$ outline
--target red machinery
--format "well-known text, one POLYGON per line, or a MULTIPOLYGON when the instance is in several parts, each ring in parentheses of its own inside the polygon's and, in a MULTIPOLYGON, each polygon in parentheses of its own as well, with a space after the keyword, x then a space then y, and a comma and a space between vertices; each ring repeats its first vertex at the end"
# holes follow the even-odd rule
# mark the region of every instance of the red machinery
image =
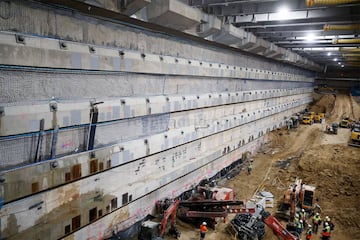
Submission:
POLYGON ((279 221, 273 216, 268 212, 264 211, 262 213, 262 220, 268 227, 272 229, 274 234, 284 240, 297 240, 300 238, 296 237, 283 227, 279 221))
POLYGON ((239 236, 239 239, 262 239, 264 233, 263 230, 259 232, 260 227, 259 226, 259 221, 260 221, 267 225, 273 232, 277 237, 283 240, 300 240, 295 231, 292 233, 282 226, 280 222, 273 216, 269 212, 265 211, 263 207, 257 204, 256 208, 255 213, 250 216, 248 215, 243 218, 242 216, 238 216, 233 220, 231 221, 231 225, 233 229, 237 232, 237 236, 239 236), (246 219, 246 222, 241 220, 246 219))
POLYGON ((164 215, 162 220, 160 224, 160 232, 159 236, 162 237, 165 235, 166 228, 169 217, 171 216, 171 226, 174 227, 175 227, 176 219, 176 214, 178 206, 180 201, 179 200, 175 200, 175 202, 171 203, 164 212, 163 215, 164 215))
POLYGON ((161 220, 160 222, 149 220, 145 221, 141 224, 140 231, 138 235, 138 240, 158 240, 164 237, 168 227, 168 221, 171 216, 171 225, 169 231, 169 233, 174 235, 177 239, 180 237, 180 233, 176 227, 176 215, 178 206, 180 201, 178 200, 172 201, 167 199, 164 201, 158 201, 156 205, 158 211, 160 212, 161 220))

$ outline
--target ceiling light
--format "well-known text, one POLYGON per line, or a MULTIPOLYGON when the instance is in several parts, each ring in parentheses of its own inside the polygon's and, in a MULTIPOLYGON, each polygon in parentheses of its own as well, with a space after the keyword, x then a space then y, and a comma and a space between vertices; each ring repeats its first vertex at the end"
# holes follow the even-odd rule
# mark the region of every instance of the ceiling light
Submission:
POLYGON ((339 66, 341 63, 342 62, 338 62, 339 66))
POLYGON ((328 51, 327 56, 331 56, 331 52, 329 52, 328 51))
POLYGON ((333 61, 337 61, 337 58, 334 58, 333 61))
POLYGON ((309 42, 313 42, 315 39, 315 35, 312 33, 310 33, 306 35, 305 40, 309 42))
POLYGON ((281 6, 278 11, 279 14, 288 14, 289 13, 289 9, 285 6, 281 6))
POLYGON ((345 65, 341 65, 342 69, 344 66, 345 65))
POLYGON ((277 13, 278 13, 279 18, 280 20, 284 20, 289 18, 289 9, 285 6, 283 6, 279 8, 277 13))

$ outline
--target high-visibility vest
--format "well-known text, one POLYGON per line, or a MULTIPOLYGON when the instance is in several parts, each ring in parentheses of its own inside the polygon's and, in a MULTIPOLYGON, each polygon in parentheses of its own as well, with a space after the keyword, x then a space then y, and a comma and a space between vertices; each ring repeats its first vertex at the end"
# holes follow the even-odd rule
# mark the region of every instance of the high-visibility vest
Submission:
POLYGON ((300 229, 304 228, 303 227, 303 224, 299 221, 297 224, 297 228, 300 229))
POLYGON ((320 220, 321 222, 321 217, 319 216, 315 216, 313 217, 313 221, 315 224, 319 224, 320 220))
POLYGON ((326 226, 323 231, 323 234, 321 235, 326 236, 330 236, 330 230, 331 232, 330 227, 331 226, 326 226))

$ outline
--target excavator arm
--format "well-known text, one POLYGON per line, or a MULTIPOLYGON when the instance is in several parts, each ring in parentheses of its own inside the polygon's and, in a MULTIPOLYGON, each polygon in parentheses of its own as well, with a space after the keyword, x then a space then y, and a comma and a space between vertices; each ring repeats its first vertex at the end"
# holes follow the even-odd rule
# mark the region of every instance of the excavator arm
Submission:
POLYGON ((160 224, 160 227, 159 234, 162 238, 165 234, 169 217, 171 217, 171 224, 173 225, 175 224, 176 216, 176 212, 180 201, 179 200, 175 200, 177 201, 172 202, 169 206, 164 212, 164 216, 160 224))
POLYGON ((261 212, 262 220, 270 229, 272 229, 274 234, 279 237, 283 240, 300 240, 283 227, 279 221, 273 216, 268 212, 264 211, 261 212))

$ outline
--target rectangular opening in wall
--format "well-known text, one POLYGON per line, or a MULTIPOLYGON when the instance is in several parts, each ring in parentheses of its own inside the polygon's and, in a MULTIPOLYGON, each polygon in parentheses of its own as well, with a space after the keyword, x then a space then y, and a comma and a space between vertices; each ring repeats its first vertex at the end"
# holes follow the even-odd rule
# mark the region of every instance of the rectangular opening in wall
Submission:
POLYGON ((72 178, 75 179, 81 178, 81 164, 76 164, 78 165, 74 165, 72 168, 72 178))
POLYGON ((96 173, 98 170, 98 159, 94 159, 90 161, 90 174, 96 173))
POLYGON ((110 168, 111 166, 111 160, 108 160, 107 163, 107 168, 110 168))
POLYGON ((71 181, 71 174, 72 173, 68 172, 66 173, 65 174, 65 182, 67 182, 71 181))
POLYGON ((65 234, 69 234, 71 231, 71 226, 70 225, 66 225, 65 228, 65 234))
POLYGON ((117 198, 115 198, 111 200, 111 210, 113 210, 117 208, 117 198))
POLYGON ((101 209, 99 210, 98 211, 98 215, 100 218, 103 214, 103 210, 101 209))
POLYGON ((73 218, 72 219, 72 229, 73 231, 81 227, 81 216, 79 215, 73 218))
POLYGON ((110 211, 110 205, 107 205, 106 208, 106 212, 109 213, 110 211))
POLYGON ((128 193, 126 193, 122 195, 122 205, 129 203, 128 202, 128 193))
POLYGON ((32 184, 32 193, 35 193, 39 191, 39 183, 37 182, 33 183, 32 184))
POLYGON ((89 222, 91 222, 95 220, 96 220, 97 216, 97 209, 96 207, 94 208, 89 210, 89 222))
POLYGON ((103 171, 104 169, 104 164, 105 163, 101 162, 99 164, 99 171, 103 171))
POLYGON ((133 201, 132 200, 132 195, 129 195, 129 202, 133 201))

